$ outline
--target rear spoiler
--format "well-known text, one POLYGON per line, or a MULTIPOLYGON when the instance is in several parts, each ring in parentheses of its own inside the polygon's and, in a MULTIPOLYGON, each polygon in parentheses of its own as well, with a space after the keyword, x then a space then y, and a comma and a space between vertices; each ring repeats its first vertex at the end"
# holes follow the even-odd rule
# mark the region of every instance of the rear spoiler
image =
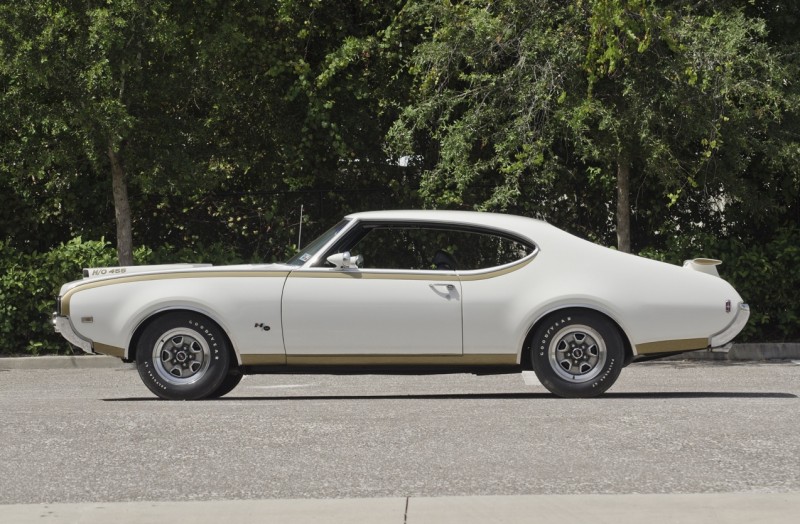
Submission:
POLYGON ((684 261, 683 267, 696 271, 709 274, 718 277, 719 275, 716 266, 721 264, 722 260, 703 258, 696 258, 694 259, 684 261))

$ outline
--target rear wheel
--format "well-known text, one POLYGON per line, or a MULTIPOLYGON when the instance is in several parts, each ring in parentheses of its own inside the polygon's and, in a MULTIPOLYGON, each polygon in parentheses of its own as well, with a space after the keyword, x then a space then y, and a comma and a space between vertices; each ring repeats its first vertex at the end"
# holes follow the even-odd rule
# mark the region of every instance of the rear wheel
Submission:
POLYGON ((159 397, 172 400, 191 400, 209 397, 220 388, 229 373, 229 348, 222 330, 211 320, 199 314, 191 312, 176 312, 163 315, 152 322, 144 331, 137 346, 136 361, 140 376, 146 386, 159 397))
POLYGON ((624 346, 621 334, 615 325, 607 318, 592 311, 571 309, 554 313, 547 317, 534 334, 531 346, 531 358, 534 371, 543 385, 554 394, 562 397, 577 398, 598 396, 611 387, 618 377, 624 364, 624 346))

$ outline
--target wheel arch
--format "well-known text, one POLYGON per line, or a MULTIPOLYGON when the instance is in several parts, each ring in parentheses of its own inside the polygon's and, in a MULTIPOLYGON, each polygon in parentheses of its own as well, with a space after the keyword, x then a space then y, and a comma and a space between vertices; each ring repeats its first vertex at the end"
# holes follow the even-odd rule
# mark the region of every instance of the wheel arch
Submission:
POLYGON ((137 347, 140 340, 147 327, 159 318, 172 313, 185 312, 195 313, 204 317, 215 324, 220 330, 225 338, 231 359, 231 369, 238 368, 241 364, 237 350, 228 331, 223 324, 206 311, 202 309, 186 306, 174 306, 176 307, 163 308, 152 312, 141 319, 134 329, 127 347, 126 356, 125 361, 131 362, 136 360, 137 347))
POLYGON ((613 315, 601 308, 584 304, 568 304, 550 308, 539 315, 531 324, 525 336, 520 350, 521 352, 519 361, 524 370, 532 370, 531 351, 530 353, 531 341, 538 328, 547 321, 550 316, 568 310, 572 310, 595 313, 609 320, 618 331, 623 342, 625 357, 625 365, 629 364, 635 356, 633 348, 634 346, 629 336, 623 328, 621 324, 613 315))

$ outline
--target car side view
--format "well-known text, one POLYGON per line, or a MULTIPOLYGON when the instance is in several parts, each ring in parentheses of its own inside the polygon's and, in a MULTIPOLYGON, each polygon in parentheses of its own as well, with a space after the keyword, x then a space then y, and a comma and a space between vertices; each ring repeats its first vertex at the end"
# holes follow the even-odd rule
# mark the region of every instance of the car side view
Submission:
POLYGON ((745 327, 750 310, 730 284, 718 277, 717 260, 694 259, 680 267, 619 252, 582 240, 542 221, 512 215, 451 211, 381 211, 351 214, 284 263, 226 266, 184 264, 86 269, 83 279, 62 285, 54 318, 55 327, 68 341, 87 352, 111 355, 136 364, 143 383, 163 399, 199 399, 220 397, 234 389, 244 375, 256 373, 514 373, 531 368, 549 391, 561 397, 594 397, 611 388, 625 365, 688 351, 725 347, 745 327))

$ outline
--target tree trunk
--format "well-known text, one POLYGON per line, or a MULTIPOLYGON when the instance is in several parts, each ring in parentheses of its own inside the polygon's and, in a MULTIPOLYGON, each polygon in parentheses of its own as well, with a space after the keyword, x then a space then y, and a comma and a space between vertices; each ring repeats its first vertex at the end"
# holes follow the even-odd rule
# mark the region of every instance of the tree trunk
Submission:
POLYGON ((616 211, 617 233, 618 250, 629 254, 631 250, 630 209, 630 164, 628 159, 624 152, 620 152, 617 162, 617 204, 616 211))
POLYGON ((111 143, 109 143, 108 152, 108 156, 111 163, 112 181, 112 186, 115 210, 117 238, 117 251, 120 266, 128 266, 133 265, 132 230, 131 213, 127 190, 126 179, 125 172, 122 165, 119 153, 111 143))

